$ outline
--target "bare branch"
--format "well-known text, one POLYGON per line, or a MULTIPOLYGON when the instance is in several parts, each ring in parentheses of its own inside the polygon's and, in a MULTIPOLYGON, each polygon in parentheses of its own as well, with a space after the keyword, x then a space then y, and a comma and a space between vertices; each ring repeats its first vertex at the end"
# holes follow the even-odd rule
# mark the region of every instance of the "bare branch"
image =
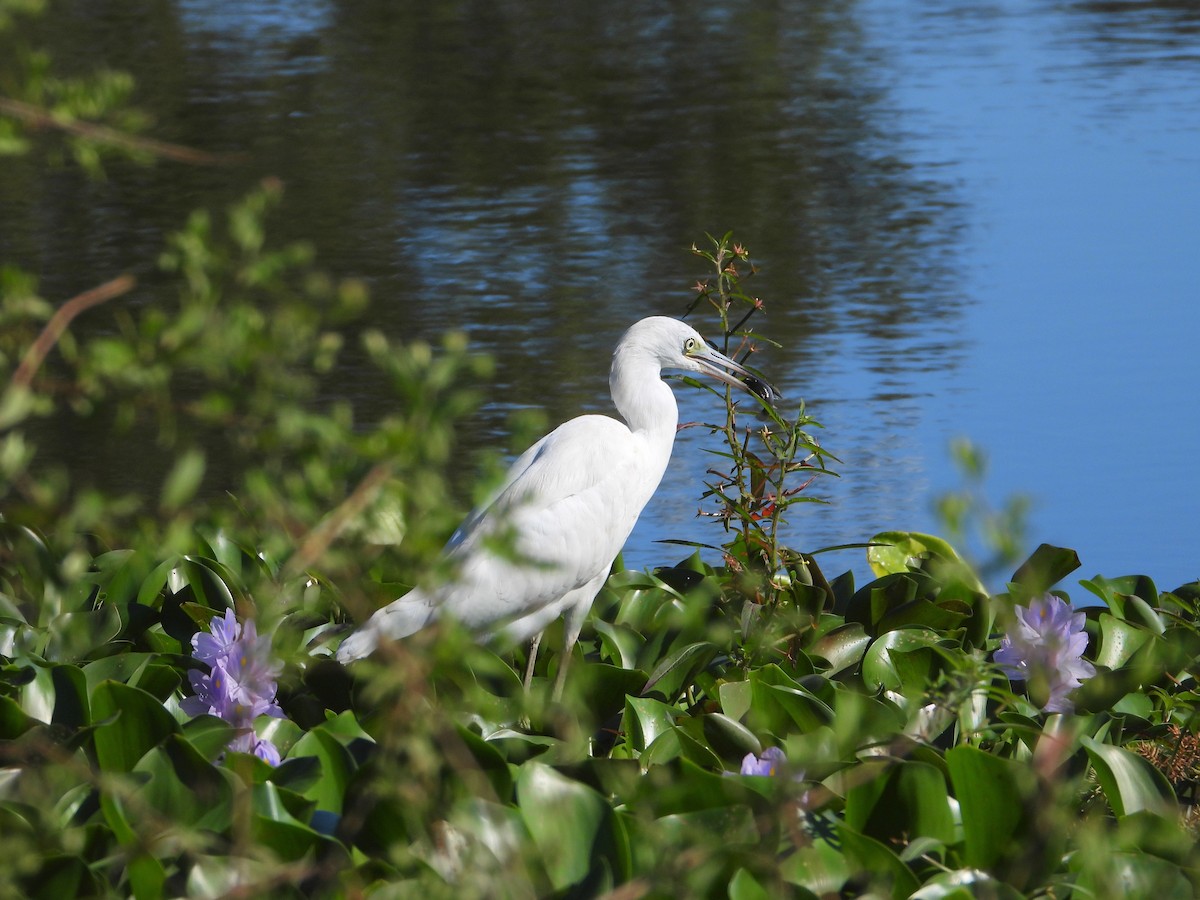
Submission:
POLYGON ((10 381, 13 387, 28 387, 45 358, 74 318, 88 309, 129 292, 136 285, 136 279, 131 274, 124 274, 74 297, 62 305, 53 315, 25 354, 10 381))
POLYGON ((171 143, 129 134, 107 126, 89 122, 59 118, 45 108, 6 97, 0 97, 0 113, 18 119, 34 129, 52 129, 111 145, 152 154, 158 157, 195 165, 231 165, 243 162, 248 158, 245 154, 215 154, 171 143))

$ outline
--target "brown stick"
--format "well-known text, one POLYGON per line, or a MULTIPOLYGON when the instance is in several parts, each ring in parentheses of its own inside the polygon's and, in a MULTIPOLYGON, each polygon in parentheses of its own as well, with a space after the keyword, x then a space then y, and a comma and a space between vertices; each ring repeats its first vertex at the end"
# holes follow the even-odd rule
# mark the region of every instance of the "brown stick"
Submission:
POLYGON ((355 488, 347 498, 306 535, 293 555, 284 566, 283 573, 286 578, 297 575, 304 571, 318 559, 336 539, 351 519, 362 512, 375 497, 391 475, 392 463, 382 462, 376 464, 355 488))
POLYGON ((244 162, 248 157, 244 154, 215 154, 167 142, 130 135, 113 128, 95 123, 60 119, 44 108, 7 97, 0 97, 0 113, 20 120, 36 129, 54 129, 108 144, 146 152, 159 157, 181 162, 200 165, 228 165, 244 162))
POLYGON ((11 385, 15 387, 28 387, 45 358, 74 318, 88 309, 129 292, 137 284, 133 275, 124 274, 74 297, 62 305, 53 315, 25 354, 11 379, 11 385))

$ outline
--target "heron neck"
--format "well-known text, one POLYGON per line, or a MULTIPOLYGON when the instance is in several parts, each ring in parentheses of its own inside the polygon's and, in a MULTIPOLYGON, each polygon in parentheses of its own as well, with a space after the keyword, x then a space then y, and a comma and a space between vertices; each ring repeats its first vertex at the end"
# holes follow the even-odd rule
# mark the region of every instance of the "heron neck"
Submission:
POLYGON ((669 445, 673 442, 678 422, 678 408, 671 388, 661 378, 661 369, 657 362, 618 352, 614 357, 610 377, 610 389, 616 408, 632 432, 669 445))

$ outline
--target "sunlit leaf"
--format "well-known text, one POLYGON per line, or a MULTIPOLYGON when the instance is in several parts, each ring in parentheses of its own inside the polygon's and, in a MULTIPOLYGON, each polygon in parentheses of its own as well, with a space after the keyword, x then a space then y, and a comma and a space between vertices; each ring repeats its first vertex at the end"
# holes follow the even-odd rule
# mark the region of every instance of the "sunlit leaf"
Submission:
POLYGON ((965 844, 965 858, 969 864, 986 870, 1003 857, 1012 853, 1015 844, 1021 840, 1021 831, 1025 816, 1025 801, 1034 791, 1032 771, 1018 763, 997 757, 971 746, 959 746, 946 751, 945 757, 954 791, 960 805, 965 844))
POLYGON ((1105 796, 1116 815, 1121 816, 1146 811, 1166 817, 1174 815, 1176 808, 1174 794, 1164 776, 1144 758, 1123 748, 1102 743, 1084 735, 1080 740, 1088 755, 1105 796))
POLYGON ((1011 580, 1014 585, 1018 585, 1030 595, 1040 595, 1074 571, 1079 568, 1080 562, 1077 554, 1074 550, 1057 547, 1043 543, 1037 547, 1027 560, 1017 569, 1011 580))
POLYGON ((100 724, 94 731, 94 743, 98 761, 104 770, 121 772, 130 771, 142 756, 169 735, 178 732, 178 725, 155 697, 139 689, 114 681, 104 681, 92 691, 91 702, 93 720, 100 724))
POLYGON ((533 762, 522 765, 516 784, 517 801, 524 824, 532 838, 554 890, 563 890, 584 880, 595 865, 607 858, 616 862, 618 871, 627 865, 621 858, 628 848, 622 848, 618 835, 620 829, 607 802, 593 790, 566 777, 550 767, 533 762))

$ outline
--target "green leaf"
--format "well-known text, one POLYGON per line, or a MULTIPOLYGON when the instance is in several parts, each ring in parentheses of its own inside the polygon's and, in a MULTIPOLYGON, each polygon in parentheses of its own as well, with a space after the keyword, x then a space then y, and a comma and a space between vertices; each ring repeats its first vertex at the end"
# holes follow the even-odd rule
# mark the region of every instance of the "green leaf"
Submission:
POLYGON ((1116 815, 1122 817, 1143 811, 1149 812, 1165 817, 1176 815, 1177 804, 1172 790, 1165 777, 1144 758, 1127 750, 1083 736, 1080 740, 1088 755, 1105 796, 1116 815))
POLYGON ((905 900, 920 886, 916 877, 898 856, 885 845, 867 836, 860 834, 844 823, 837 828, 847 859, 873 876, 872 883, 890 889, 891 896, 897 900, 905 900))
POLYGON ((190 448, 179 456, 164 482, 160 497, 160 506, 163 511, 168 513, 177 511, 193 498, 203 478, 206 466, 204 453, 197 448, 190 448))
POLYGON ((302 796, 315 802, 317 809, 340 813, 346 789, 355 769, 354 761, 344 746, 319 725, 300 738, 288 753, 288 759, 296 759, 308 756, 316 757, 320 762, 321 778, 301 792, 302 796))
POLYGON ((929 837, 945 845, 955 843, 957 838, 945 780, 940 770, 929 764, 909 760, 900 762, 869 781, 851 789, 846 798, 845 820, 848 825, 863 834, 887 844, 904 842, 915 836, 929 837))
POLYGON ((960 806, 965 846, 965 856, 967 864, 987 870, 1005 856, 1021 841, 1026 798, 1036 791, 1031 770, 1015 762, 997 757, 971 746, 958 746, 947 751, 944 758, 949 770, 952 785, 960 806))
POLYGON ((735 720, 741 720, 751 707, 753 695, 753 687, 748 680, 722 682, 718 688, 718 696, 720 700, 722 709, 727 716, 735 720))
POLYGON ((91 704, 93 721, 102 723, 95 729, 93 738, 98 762, 103 770, 113 772, 130 772, 142 756, 178 730, 177 723, 156 698, 142 690, 114 681, 105 681, 98 685, 92 693, 91 704))
POLYGON ((464 742, 480 768, 489 779, 490 785, 500 803, 506 803, 510 801, 513 785, 512 775, 506 759, 495 746, 485 741, 476 733, 461 725, 456 728, 459 736, 464 742))
POLYGON ((600 620, 592 621, 592 627, 601 637, 601 657, 609 660, 625 669, 632 669, 636 668, 639 651, 646 641, 636 630, 623 625, 613 624, 600 620))
POLYGON ((1011 580, 1014 585, 1018 585, 1032 596, 1041 595, 1072 572, 1079 568, 1080 562, 1076 551, 1042 543, 1016 571, 1011 580))
POLYGON ((270 782, 253 785, 252 792, 252 832, 256 840, 273 851, 282 859, 292 861, 299 860, 320 844, 325 843, 325 838, 294 815, 289 808, 294 802, 289 803, 287 792, 270 782))
POLYGON ((928 571, 941 581, 955 581, 963 583, 975 591, 986 592, 985 588, 967 564, 950 544, 943 539, 932 535, 915 532, 899 532, 894 531, 880 533, 871 538, 867 553, 868 562, 878 579, 890 574, 919 570, 928 571))
POLYGON ((51 676, 55 699, 52 723, 74 729, 84 728, 91 722, 87 680, 82 670, 77 667, 63 664, 52 667, 51 676))
POLYGON ((855 665, 861 660, 871 642, 871 638, 864 629, 862 624, 857 622, 849 622, 831 630, 815 642, 808 650, 810 656, 819 656, 830 664, 823 674, 831 676, 855 665))
MULTIPOLYGON (((595 865, 606 857, 613 859, 621 854, 620 842, 614 840, 612 811, 606 800, 593 790, 540 763, 530 762, 522 766, 516 783, 517 801, 522 819, 538 851, 553 888, 562 891, 585 880, 595 865)), ((626 867, 619 861, 618 870, 626 867)))
POLYGON ((10 697, 0 695, 0 740, 14 740, 37 725, 42 724, 36 719, 28 715, 17 702, 10 697))
POLYGON ((746 869, 740 868, 735 873, 728 886, 728 894, 729 900, 769 900, 770 894, 746 869))
POLYGON ((936 632, 923 628, 907 628, 885 633, 874 641, 868 649, 862 664, 862 675, 865 683, 873 690, 881 688, 919 696, 929 687, 932 676, 940 667, 940 649, 945 640, 936 632))
POLYGON ((704 641, 689 644, 666 658, 654 669, 642 691, 643 695, 654 690, 668 700, 672 700, 691 684, 696 674, 708 666, 718 652, 718 647, 710 642, 704 641))
POLYGON ((635 697, 627 697, 624 721, 624 728, 628 738, 636 750, 644 750, 658 738, 661 734, 674 728, 677 718, 684 715, 683 711, 653 698, 635 697))
POLYGON ((1101 643, 1095 659, 1096 664, 1113 669, 1121 667, 1151 636, 1151 632, 1125 621, 1119 619, 1107 613, 1102 613, 1098 619, 1101 632, 1101 643))

